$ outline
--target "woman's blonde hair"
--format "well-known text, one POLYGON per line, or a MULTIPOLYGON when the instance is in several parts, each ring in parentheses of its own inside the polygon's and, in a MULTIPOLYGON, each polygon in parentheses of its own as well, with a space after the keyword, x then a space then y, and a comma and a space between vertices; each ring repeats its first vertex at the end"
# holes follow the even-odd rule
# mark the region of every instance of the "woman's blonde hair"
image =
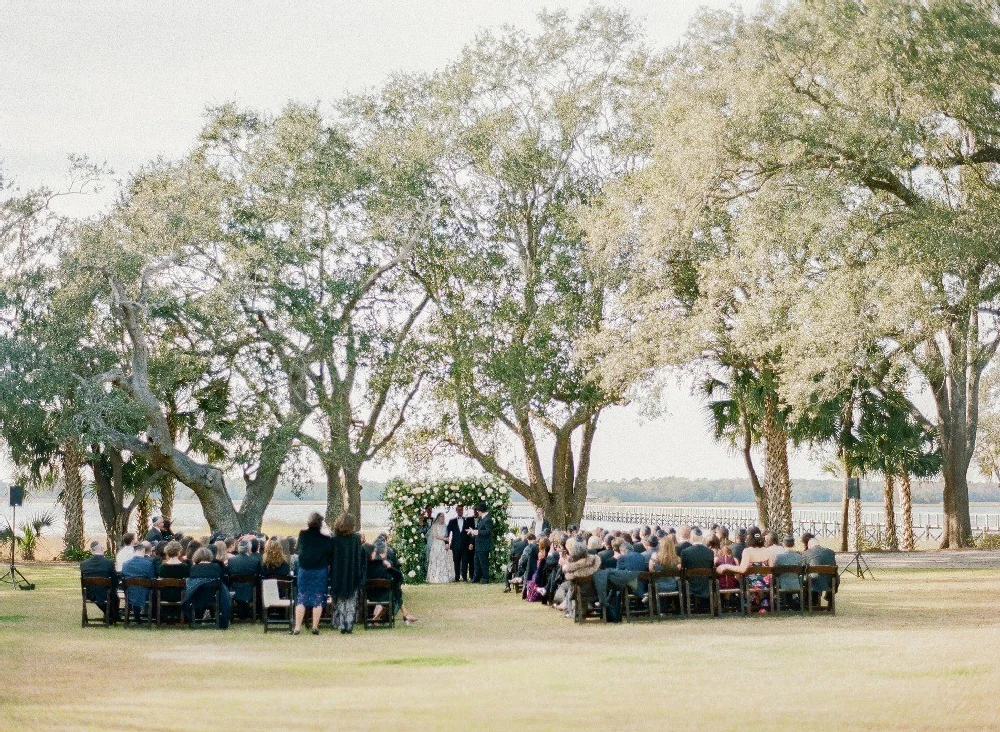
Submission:
POLYGON ((673 569, 677 568, 679 561, 677 554, 675 545, 669 541, 664 541, 660 543, 655 562, 665 569, 673 569))
POLYGON ((263 567, 276 569, 282 565, 285 561, 285 556, 280 542, 273 538, 268 540, 265 546, 262 562, 263 567))

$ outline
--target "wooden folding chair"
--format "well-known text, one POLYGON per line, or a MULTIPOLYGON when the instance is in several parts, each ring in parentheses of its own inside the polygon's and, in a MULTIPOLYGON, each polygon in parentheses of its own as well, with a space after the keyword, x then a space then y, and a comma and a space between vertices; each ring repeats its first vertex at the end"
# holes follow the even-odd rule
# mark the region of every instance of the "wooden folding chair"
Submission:
POLYGON ((161 629, 163 622, 164 609, 177 609, 178 624, 183 622, 182 601, 186 583, 185 579, 175 578, 158 578, 155 583, 156 599, 156 627, 161 629), (177 597, 176 601, 163 598, 165 589, 168 597, 177 597))
POLYGON ((771 586, 772 606, 773 613, 782 613, 782 600, 787 597, 798 595, 799 599, 799 613, 804 615, 806 608, 806 600, 804 596, 805 583, 803 579, 804 565, 780 565, 771 568, 772 578, 771 586), (792 576, 796 581, 795 588, 782 588, 781 578, 792 576))
POLYGON ((583 579, 572 580, 572 596, 574 604, 574 622, 579 623, 585 622, 588 617, 595 617, 606 621, 606 608, 599 603, 598 596, 591 577, 583 579))
POLYGON ((117 619, 112 617, 113 608, 112 599, 116 591, 110 578, 104 577, 81 577, 82 607, 82 614, 81 627, 96 625, 109 626, 117 619), (104 590, 105 598, 105 609, 101 618, 91 618, 88 611, 88 605, 90 601, 87 596, 87 588, 99 588, 104 590))
POLYGON ((394 582, 390 579, 370 579, 365 582, 362 596, 364 611, 363 619, 365 629, 370 629, 378 627, 394 627, 396 611, 392 594, 394 582), (386 606, 388 611, 378 620, 374 620, 375 608, 380 605, 386 606), (389 598, 385 601, 373 600, 369 599, 373 591, 380 595, 387 593, 389 598))
POLYGON ((703 580, 708 582, 709 590, 708 594, 709 608, 709 615, 713 617, 717 617, 717 611, 715 602, 716 596, 715 588, 716 578, 716 573, 714 568, 690 568, 683 570, 684 588, 684 592, 686 615, 689 617, 696 614, 694 611, 694 595, 691 590, 691 584, 692 580, 699 581, 703 580))
POLYGON ((682 618, 686 616, 686 605, 683 598, 683 582, 682 571, 677 568, 670 568, 650 573, 649 592, 651 596, 654 610, 657 620, 662 620, 665 615, 664 609, 668 603, 676 602, 677 611, 672 615, 682 618), (670 591, 661 591, 658 586, 658 580, 673 578, 676 582, 676 590, 670 591))
POLYGON ((262 613, 264 624, 264 632, 267 633, 271 625, 286 625, 290 628, 293 624, 293 617, 294 597, 292 591, 293 581, 288 578, 270 578, 261 580, 262 613), (272 619, 271 610, 280 611, 283 617, 272 619), (285 587, 285 597, 282 597, 282 587, 285 587))
POLYGON ((132 609, 132 605, 128 598, 128 589, 134 587, 143 588, 147 590, 146 599, 139 612, 136 621, 138 625, 142 626, 142 614, 145 614, 147 627, 153 628, 153 606, 154 598, 155 580, 146 578, 133 578, 124 578, 121 583, 125 598, 125 618, 124 622, 126 627, 130 627, 131 623, 132 609))
POLYGON ((633 613, 638 616, 644 614, 648 619, 652 620, 654 616, 654 608, 655 600, 650 594, 648 584, 651 576, 651 572, 638 572, 637 577, 638 583, 646 583, 647 589, 647 593, 644 595, 632 591, 628 585, 623 588, 622 595, 622 610, 627 622, 631 622, 633 613))
POLYGON ((730 598, 736 598, 737 602, 735 611, 728 611, 733 614, 737 613, 743 615, 747 615, 746 589, 743 576, 735 573, 730 575, 736 581, 736 587, 732 588, 722 588, 722 578, 716 573, 715 587, 717 616, 723 614, 727 605, 731 607, 732 603, 726 601, 730 598))
POLYGON ((807 613, 826 612, 835 616, 835 598, 839 583, 839 572, 837 567, 829 566, 810 566, 806 567, 805 588, 807 613), (827 578, 828 582, 823 584, 829 586, 829 590, 813 590, 813 583, 821 577, 827 578), (817 602, 812 601, 814 591, 821 595, 817 602), (822 599, 824 593, 828 602, 823 606, 822 599))

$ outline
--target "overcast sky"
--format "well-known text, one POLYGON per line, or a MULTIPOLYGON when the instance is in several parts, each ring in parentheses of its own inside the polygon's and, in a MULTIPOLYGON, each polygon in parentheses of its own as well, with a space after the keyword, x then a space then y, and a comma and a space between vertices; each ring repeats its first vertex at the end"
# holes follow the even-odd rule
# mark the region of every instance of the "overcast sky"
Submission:
MULTIPOLYGON (((65 178, 68 154, 83 154, 98 162, 105 162, 120 176, 155 156, 176 157, 187 151, 200 127, 205 106, 228 101, 277 112, 288 100, 328 103, 346 92, 377 86, 394 72, 428 71, 448 63, 479 30, 503 24, 532 28, 539 8, 584 10, 590 3, 571 1, 540 3, 523 0, 467 0, 335 2, 69 2, 0 2, 0 171, 24 188, 43 183, 56 186, 65 178)), ((693 477, 745 477, 742 461, 711 441, 702 403, 679 385, 666 394, 667 413, 653 420, 642 419, 636 406, 609 410, 602 417, 593 452, 592 478, 605 479, 675 475, 693 477)), ((754 0, 737 3, 661 0, 616 3, 641 19, 652 46, 675 44, 700 7, 755 6, 754 0)), ((103 195, 79 197, 64 205, 75 214, 92 214, 106 204, 113 187, 103 195)), ((792 461, 793 478, 821 477, 820 462, 798 454, 792 461)), ((383 478, 392 469, 369 471, 368 478, 383 478)))

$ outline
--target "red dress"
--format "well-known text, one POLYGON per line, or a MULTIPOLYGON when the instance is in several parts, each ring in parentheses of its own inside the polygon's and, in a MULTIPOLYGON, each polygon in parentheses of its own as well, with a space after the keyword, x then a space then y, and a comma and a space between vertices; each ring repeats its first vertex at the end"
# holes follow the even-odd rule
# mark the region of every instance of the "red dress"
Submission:
MULTIPOLYGON (((739 587, 739 581, 735 574, 728 572, 718 575, 719 590, 731 590, 739 587)), ((733 556, 718 555, 715 559, 715 566, 736 566, 739 564, 733 556)))

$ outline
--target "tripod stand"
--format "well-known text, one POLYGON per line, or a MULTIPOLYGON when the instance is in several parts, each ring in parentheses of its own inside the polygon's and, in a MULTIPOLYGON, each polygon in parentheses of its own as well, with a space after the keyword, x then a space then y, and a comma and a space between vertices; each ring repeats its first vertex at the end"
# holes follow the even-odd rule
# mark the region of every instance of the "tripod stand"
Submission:
POLYGON ((12 589, 31 590, 35 588, 34 584, 29 582, 19 570, 15 567, 16 525, 16 505, 12 505, 12 521, 10 525, 10 540, 11 544, 10 561, 8 569, 4 575, 0 576, 0 584, 5 584, 10 583, 12 589))
POLYGON ((841 575, 849 572, 856 575, 859 578, 865 578, 866 571, 869 579, 875 579, 874 575, 870 567, 860 551, 855 551, 851 560, 844 568, 841 572, 841 575), (850 569, 854 564, 854 570, 850 569))

